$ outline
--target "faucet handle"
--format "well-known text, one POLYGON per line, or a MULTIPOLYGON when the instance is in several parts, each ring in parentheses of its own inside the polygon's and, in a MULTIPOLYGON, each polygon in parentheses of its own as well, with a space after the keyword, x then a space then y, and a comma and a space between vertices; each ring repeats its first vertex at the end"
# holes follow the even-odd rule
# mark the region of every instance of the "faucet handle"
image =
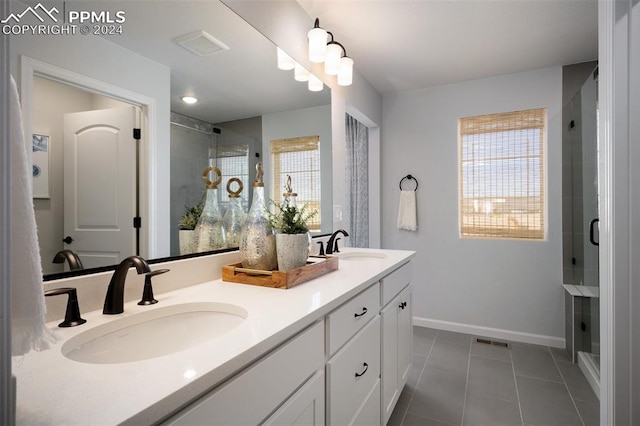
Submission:
POLYGON ((341 252, 339 250, 338 241, 342 238, 336 238, 334 245, 333 253, 337 253, 341 252))
POLYGON ((45 291, 44 295, 47 297, 56 295, 67 294, 69 295, 66 308, 65 318, 63 322, 58 325, 60 327, 71 327, 81 325, 87 322, 85 319, 81 318, 77 296, 77 288, 65 287, 45 291))
POLYGON ((318 256, 325 256, 324 247, 323 241, 319 241, 316 243, 320 245, 318 256))
POLYGON ((145 274, 145 281, 144 285, 142 298, 138 305, 149 305, 154 304, 159 302, 154 298, 152 284, 151 280, 153 276, 163 274, 170 271, 170 269, 161 269, 152 271, 145 274))

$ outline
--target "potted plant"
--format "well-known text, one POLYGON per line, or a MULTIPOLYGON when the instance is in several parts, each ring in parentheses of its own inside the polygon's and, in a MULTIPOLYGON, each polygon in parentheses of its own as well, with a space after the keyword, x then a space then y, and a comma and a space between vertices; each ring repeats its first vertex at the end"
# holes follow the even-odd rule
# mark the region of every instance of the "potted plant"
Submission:
POLYGON ((180 255, 189 254, 195 252, 195 229, 203 209, 203 200, 201 202, 193 206, 185 205, 185 211, 179 220, 178 224, 179 228, 179 239, 180 255))
POLYGON ((279 271, 286 271, 304 266, 308 257, 310 240, 307 222, 319 212, 316 211, 308 212, 305 204, 302 208, 286 203, 278 203, 271 201, 275 208, 275 213, 267 212, 271 226, 276 230, 276 251, 279 271))

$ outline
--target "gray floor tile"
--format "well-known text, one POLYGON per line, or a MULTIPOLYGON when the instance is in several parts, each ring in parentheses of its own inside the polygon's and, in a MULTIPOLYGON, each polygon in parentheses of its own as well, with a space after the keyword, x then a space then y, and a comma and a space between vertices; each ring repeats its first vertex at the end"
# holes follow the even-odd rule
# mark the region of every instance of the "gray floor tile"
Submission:
POLYGON ((450 424, 441 422, 425 418, 415 415, 411 413, 407 413, 401 426, 453 426, 450 424))
POLYGON ((462 418, 462 413, 465 397, 466 377, 437 370, 426 367, 424 371, 407 410, 410 413, 422 417, 443 422, 457 425, 461 424, 462 418))
POLYGON ((468 372, 469 356, 469 345, 453 342, 436 340, 426 363, 426 367, 460 375, 466 377, 468 372))
POLYGON ((556 425, 560 426, 581 425, 583 424, 564 384, 534 378, 518 376, 516 379, 523 419, 524 422, 539 425, 551 426, 556 425))
POLYGON ((573 399, 588 402, 598 403, 599 400, 577 364, 569 363, 558 363, 559 369, 573 399))
POLYGON ((553 358, 548 348, 534 345, 529 345, 513 344, 511 351, 513 363, 516 375, 521 376, 531 377, 559 382, 563 382, 553 358))
POLYGON ((497 360, 472 356, 470 363, 467 391, 513 402, 517 402, 518 400, 512 364, 508 362, 497 360))
POLYGON ((471 347, 471 354, 477 356, 488 358, 501 360, 506 361, 511 361, 511 355, 510 348, 503 347, 489 344, 478 343, 473 340, 471 347))
POLYGON ((520 424, 516 416, 519 401, 522 408, 523 426, 581 425, 588 426, 597 425, 599 420, 599 403, 578 367, 569 361, 569 355, 562 349, 511 342, 511 349, 473 343, 473 336, 421 327, 414 327, 414 352, 407 384, 400 397, 388 424, 392 426, 436 426, 459 425, 463 420, 468 425, 479 425, 520 424), (512 370, 516 371, 515 383, 512 370))
POLYGON ((412 393, 416 386, 422 372, 427 359, 426 356, 414 354, 412 359, 412 363, 407 379, 407 383, 405 389, 409 388, 412 393))
POLYGON ((393 412, 388 421, 387 426, 401 426, 403 419, 412 397, 413 391, 405 387, 401 393, 395 408, 393 412))
POLYGON ((441 342, 443 341, 461 344, 465 344, 469 345, 471 342, 471 335, 462 333, 455 332, 451 331, 439 330, 437 335, 436 340, 441 342))
POLYGON ((595 403, 582 401, 575 401, 576 405, 581 416, 585 426, 597 426, 600 424, 599 417, 600 412, 599 403, 595 403))
POLYGON ((463 425, 476 426, 480 426, 485 425, 489 426, 506 425, 521 425, 522 423, 520 412, 517 402, 507 401, 483 395, 472 393, 467 393, 464 414, 463 425))
POLYGON ((571 358, 570 360, 570 355, 566 349, 564 348, 552 348, 554 347, 550 348, 552 354, 554 358, 557 362, 563 362, 572 363, 571 358))
POLYGON ((435 339, 438 333, 438 331, 430 328, 413 326, 414 331, 413 336, 413 352, 419 354, 424 355, 428 354, 435 339))

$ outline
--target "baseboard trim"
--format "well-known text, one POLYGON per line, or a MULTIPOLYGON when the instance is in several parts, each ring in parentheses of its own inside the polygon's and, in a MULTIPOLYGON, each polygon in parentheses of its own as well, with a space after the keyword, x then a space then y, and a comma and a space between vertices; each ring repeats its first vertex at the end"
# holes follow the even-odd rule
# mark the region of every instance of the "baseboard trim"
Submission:
POLYGON ((480 336, 501 339, 510 341, 541 345, 558 348, 565 348, 565 339, 557 337, 495 328, 473 325, 452 322, 425 318, 417 317, 413 317, 413 322, 414 326, 427 327, 442 330, 458 332, 480 336))

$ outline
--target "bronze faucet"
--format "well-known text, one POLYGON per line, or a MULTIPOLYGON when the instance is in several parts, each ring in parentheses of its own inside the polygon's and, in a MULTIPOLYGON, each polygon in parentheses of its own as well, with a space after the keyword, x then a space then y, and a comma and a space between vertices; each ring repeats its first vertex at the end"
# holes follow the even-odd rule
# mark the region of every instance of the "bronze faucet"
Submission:
POLYGON ((151 272, 149 265, 141 256, 131 256, 124 259, 117 267, 110 281, 106 296, 103 310, 103 314, 118 314, 124 312, 124 289, 126 276, 128 271, 131 266, 135 266, 136 270, 138 274, 143 274, 151 272))

